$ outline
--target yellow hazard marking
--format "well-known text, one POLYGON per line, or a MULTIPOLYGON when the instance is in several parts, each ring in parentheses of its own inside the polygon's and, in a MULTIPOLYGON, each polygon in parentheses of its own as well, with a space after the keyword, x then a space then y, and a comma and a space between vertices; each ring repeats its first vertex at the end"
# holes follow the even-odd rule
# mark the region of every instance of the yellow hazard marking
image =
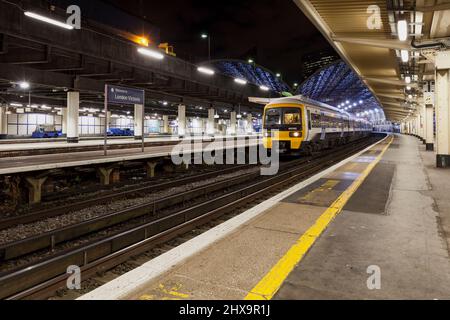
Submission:
POLYGON ((386 145, 380 155, 374 161, 370 163, 364 171, 354 182, 318 219, 312 227, 303 234, 284 256, 278 262, 260 282, 250 291, 244 300, 271 300, 278 291, 285 280, 310 249, 321 234, 326 230, 328 226, 341 211, 348 201, 380 161, 394 139, 392 136, 390 140, 386 145))
POLYGON ((143 295, 138 299, 141 300, 175 300, 188 299, 190 295, 183 293, 178 292, 182 288, 182 284, 177 284, 170 289, 166 289, 166 288, 163 284, 159 284, 156 295, 151 295, 149 294, 143 295))

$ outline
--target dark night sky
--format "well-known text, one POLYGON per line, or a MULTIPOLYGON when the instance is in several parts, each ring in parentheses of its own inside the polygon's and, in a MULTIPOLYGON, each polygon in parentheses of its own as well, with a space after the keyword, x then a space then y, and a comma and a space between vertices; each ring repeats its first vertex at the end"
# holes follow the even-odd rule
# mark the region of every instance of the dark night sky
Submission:
POLYGON ((327 42, 297 7, 292 0, 145 0, 111 0, 105 1, 136 15, 143 16, 161 29, 161 42, 168 42, 175 47, 175 52, 184 57, 188 55, 207 58, 207 41, 200 39, 200 33, 205 32, 212 34, 212 59, 227 58, 246 59, 251 56, 256 59, 257 63, 284 75, 285 80, 289 82, 299 81, 301 72, 301 55, 329 47, 327 42))

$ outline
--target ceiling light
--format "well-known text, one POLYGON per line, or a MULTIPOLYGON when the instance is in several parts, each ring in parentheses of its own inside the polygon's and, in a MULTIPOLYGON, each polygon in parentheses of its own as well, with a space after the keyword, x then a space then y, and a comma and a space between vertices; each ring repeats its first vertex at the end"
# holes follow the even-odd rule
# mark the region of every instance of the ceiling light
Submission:
POLYGON ((143 55, 147 56, 160 60, 164 59, 164 55, 161 53, 157 51, 149 49, 142 48, 138 48, 138 52, 143 55))
POLYGON ((409 52, 406 50, 401 50, 401 56, 402 62, 407 63, 409 60, 409 52))
POLYGON ((266 86, 262 85, 261 87, 260 85, 260 89, 263 91, 269 91, 270 89, 266 86))
POLYGON ((24 89, 28 89, 30 88, 30 84, 28 82, 24 81, 22 82, 20 82, 19 85, 20 88, 26 90, 24 89))
POLYGON ((408 84, 412 83, 411 82, 411 77, 410 76, 406 76, 405 78, 405 82, 408 84))
POLYGON ((72 30, 75 28, 72 26, 67 24, 60 21, 49 18, 32 12, 27 11, 23 13, 28 17, 42 21, 59 27, 70 30, 72 30))
POLYGON ((215 71, 211 69, 203 67, 198 67, 197 70, 202 73, 209 75, 214 75, 215 73, 215 71))
POLYGON ((400 41, 406 41, 408 37, 408 28, 407 21, 405 20, 399 20, 397 24, 397 29, 398 37, 400 41))
POLYGON ((246 85, 247 83, 247 81, 239 78, 234 79, 235 82, 242 85, 246 85))
POLYGON ((10 103, 10 106, 15 107, 23 107, 23 104, 17 103, 10 103))

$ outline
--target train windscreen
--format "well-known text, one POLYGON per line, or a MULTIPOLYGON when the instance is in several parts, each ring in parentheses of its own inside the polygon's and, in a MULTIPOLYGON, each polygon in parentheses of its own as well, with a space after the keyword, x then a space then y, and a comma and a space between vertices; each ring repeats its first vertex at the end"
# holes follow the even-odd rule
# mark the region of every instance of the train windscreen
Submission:
POLYGON ((286 126, 294 126, 298 129, 299 125, 301 128, 302 122, 301 113, 301 109, 297 108, 270 108, 266 110, 264 126, 269 129, 272 128, 279 128, 281 129, 286 126))

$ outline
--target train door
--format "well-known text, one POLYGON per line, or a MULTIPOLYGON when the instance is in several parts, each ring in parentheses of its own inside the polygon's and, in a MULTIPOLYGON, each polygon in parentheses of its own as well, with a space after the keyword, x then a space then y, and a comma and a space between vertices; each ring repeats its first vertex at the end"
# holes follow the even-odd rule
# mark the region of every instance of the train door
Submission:
POLYGON ((325 113, 322 112, 321 115, 321 130, 322 130, 321 134, 321 138, 320 138, 322 141, 326 139, 326 122, 327 124, 326 120, 325 113))
POLYGON ((306 137, 308 138, 305 140, 309 141, 311 138, 311 133, 310 135, 312 128, 312 123, 311 110, 308 109, 307 112, 307 118, 306 118, 308 122, 307 128, 308 131, 306 137))

